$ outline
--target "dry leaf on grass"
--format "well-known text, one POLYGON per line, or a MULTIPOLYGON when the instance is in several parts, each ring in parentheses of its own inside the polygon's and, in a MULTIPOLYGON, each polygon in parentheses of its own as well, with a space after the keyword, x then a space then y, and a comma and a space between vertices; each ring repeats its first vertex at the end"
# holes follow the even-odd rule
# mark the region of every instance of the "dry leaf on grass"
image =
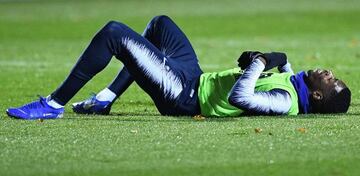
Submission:
POLYGON ((205 117, 200 115, 197 115, 193 116, 193 119, 198 121, 202 121, 205 120, 205 117))
POLYGON ((304 128, 299 128, 296 130, 302 133, 306 133, 307 130, 304 128))
POLYGON ((254 129, 255 133, 261 133, 262 131, 262 129, 260 128, 256 128, 254 129))

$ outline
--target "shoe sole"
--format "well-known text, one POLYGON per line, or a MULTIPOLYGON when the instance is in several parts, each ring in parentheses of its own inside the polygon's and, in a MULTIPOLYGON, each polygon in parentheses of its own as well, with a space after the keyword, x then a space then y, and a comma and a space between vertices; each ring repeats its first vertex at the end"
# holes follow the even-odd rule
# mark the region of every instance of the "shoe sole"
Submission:
POLYGON ((95 115, 93 114, 98 115, 109 115, 110 113, 110 109, 108 110, 104 110, 104 112, 93 112, 95 111, 90 112, 78 111, 73 105, 72 108, 73 112, 77 113, 78 114, 95 115))
POLYGON ((7 109, 6 111, 7 115, 12 118, 17 119, 26 120, 30 120, 45 119, 55 119, 62 118, 63 117, 63 113, 61 114, 60 114, 54 118, 37 118, 31 119, 21 118, 10 114, 10 113, 7 109))
POLYGON ((6 112, 9 117, 17 119, 22 119, 18 117, 10 114, 10 113, 7 109, 6 112))

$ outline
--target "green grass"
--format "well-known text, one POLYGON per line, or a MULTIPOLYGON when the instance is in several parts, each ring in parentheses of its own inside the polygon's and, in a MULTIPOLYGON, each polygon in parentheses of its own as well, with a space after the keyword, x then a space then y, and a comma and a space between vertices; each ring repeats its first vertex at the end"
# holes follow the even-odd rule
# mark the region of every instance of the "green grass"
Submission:
MULTIPOLYGON (((0 175, 187 175, 358 175, 360 171, 360 118, 359 80, 360 52, 360 1, 333 1, 321 0, 309 1, 267 0, 245 1, 230 0, 214 1, 189 0, 175 1, 156 1, 0 1, 0 171, 0 175), (166 14, 170 16, 180 25, 192 42, 204 71, 218 71, 236 66, 236 59, 243 50, 256 49, 264 51, 277 50, 286 51, 295 70, 304 70, 316 67, 331 68, 337 76, 345 81, 352 90, 352 102, 348 115, 318 115, 269 117, 208 118, 204 121, 196 121, 189 117, 168 117, 160 116, 150 99, 137 85, 133 85, 114 105, 110 116, 81 116, 74 114, 67 105, 64 118, 56 120, 47 120, 43 122, 15 120, 6 116, 5 109, 11 106, 18 106, 36 99, 37 94, 46 96, 54 90, 67 75, 81 53, 96 31, 110 20, 122 21, 140 33, 153 15, 166 14), (262 128, 262 133, 255 133, 254 128, 262 128), (305 127, 305 134, 297 130, 305 127)), ((72 102, 84 99, 92 92, 98 92, 114 78, 122 64, 114 59, 108 67, 91 81, 73 98, 72 102)))

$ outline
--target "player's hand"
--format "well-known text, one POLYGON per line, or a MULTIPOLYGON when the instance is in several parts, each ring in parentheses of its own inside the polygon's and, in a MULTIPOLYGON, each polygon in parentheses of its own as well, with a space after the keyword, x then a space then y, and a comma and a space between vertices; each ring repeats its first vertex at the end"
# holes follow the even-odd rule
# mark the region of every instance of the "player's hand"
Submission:
POLYGON ((250 65, 250 64, 253 60, 258 58, 259 59, 263 62, 265 66, 264 71, 267 71, 273 68, 278 66, 282 66, 286 64, 287 62, 287 57, 285 53, 278 52, 264 53, 264 54, 258 51, 246 51, 242 53, 238 60, 238 66, 243 70, 250 65), (265 63, 264 61, 265 59, 265 63))
POLYGON ((273 52, 269 53, 264 53, 264 56, 266 61, 266 65, 264 71, 266 71, 272 69, 272 68, 280 66, 280 67, 285 65, 287 62, 287 57, 285 53, 277 52, 273 52))
MULTIPOLYGON (((257 58, 262 58, 266 60, 265 56, 261 52, 257 51, 247 51, 243 52, 237 61, 238 61, 238 66, 243 70, 248 67, 253 60, 257 58)), ((264 64, 266 65, 266 61, 264 64)), ((264 60, 261 61, 264 62, 264 60)))

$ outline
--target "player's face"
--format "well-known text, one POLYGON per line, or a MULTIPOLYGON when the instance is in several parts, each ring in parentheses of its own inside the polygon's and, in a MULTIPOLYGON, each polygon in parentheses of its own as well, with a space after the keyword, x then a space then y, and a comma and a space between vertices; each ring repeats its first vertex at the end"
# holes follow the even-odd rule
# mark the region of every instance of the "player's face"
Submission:
POLYGON ((339 92, 343 89, 347 87, 346 86, 341 80, 335 78, 334 74, 329 70, 316 69, 314 70, 310 70, 306 73, 308 74, 307 78, 307 82, 310 90, 315 91, 321 91, 325 95, 333 91, 339 92))

